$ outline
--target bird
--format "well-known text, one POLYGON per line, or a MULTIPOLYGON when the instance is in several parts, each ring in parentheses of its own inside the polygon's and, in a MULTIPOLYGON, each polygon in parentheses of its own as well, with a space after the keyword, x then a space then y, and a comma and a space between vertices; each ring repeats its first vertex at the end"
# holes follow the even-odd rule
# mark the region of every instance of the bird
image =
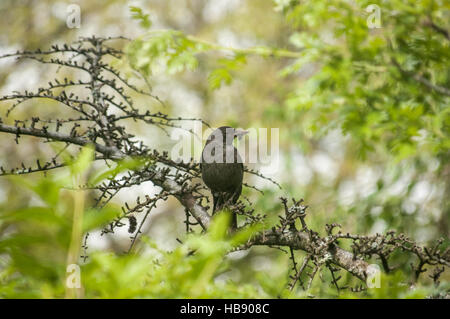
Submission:
MULTIPOLYGON (((200 163, 202 179, 211 192, 213 197, 213 208, 212 215, 221 210, 228 205, 236 203, 242 192, 242 187, 244 171, 243 163, 238 151, 233 145, 235 138, 241 139, 249 131, 235 129, 229 126, 223 126, 214 130, 208 138, 203 149, 200 163)), ((233 212, 230 226, 232 230, 237 228, 237 215, 233 212)))

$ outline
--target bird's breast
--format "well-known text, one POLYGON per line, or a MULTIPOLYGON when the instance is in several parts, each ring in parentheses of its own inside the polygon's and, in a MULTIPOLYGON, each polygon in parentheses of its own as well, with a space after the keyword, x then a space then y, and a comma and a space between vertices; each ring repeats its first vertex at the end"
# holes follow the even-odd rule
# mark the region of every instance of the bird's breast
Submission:
POLYGON ((243 166, 241 158, 238 153, 236 148, 231 145, 226 146, 216 145, 216 147, 205 148, 202 155, 202 161, 201 166, 202 174, 202 178, 206 185, 213 191, 226 192, 232 192, 242 184, 243 176, 243 166))

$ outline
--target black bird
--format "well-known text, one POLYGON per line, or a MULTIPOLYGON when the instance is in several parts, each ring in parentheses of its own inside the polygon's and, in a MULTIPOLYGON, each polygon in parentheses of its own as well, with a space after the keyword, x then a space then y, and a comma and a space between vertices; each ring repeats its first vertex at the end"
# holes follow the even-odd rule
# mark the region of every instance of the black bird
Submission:
MULTIPOLYGON (((201 162, 201 166, 202 178, 205 184, 210 188, 213 198, 213 210, 212 214, 224 208, 224 206, 236 203, 241 193, 244 170, 242 160, 237 150, 233 145, 234 138, 240 138, 249 132, 237 129, 227 126, 223 126, 213 131, 208 138, 202 153, 201 162)), ((231 229, 237 228, 237 216, 233 213, 231 225, 231 229)))

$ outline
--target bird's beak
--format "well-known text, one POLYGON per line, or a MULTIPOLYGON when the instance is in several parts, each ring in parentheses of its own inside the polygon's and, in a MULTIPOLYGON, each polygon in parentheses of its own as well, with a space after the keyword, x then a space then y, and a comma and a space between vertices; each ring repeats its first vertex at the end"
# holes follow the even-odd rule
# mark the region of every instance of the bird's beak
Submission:
POLYGON ((249 133, 249 131, 245 130, 235 130, 235 137, 239 139, 240 139, 245 135, 249 133))

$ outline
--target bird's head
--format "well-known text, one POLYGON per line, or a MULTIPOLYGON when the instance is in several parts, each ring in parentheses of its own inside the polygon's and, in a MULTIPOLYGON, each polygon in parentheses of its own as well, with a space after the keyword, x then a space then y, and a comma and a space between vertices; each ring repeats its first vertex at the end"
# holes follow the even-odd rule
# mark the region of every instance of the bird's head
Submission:
POLYGON ((223 144, 232 144, 235 138, 241 139, 239 138, 241 138, 249 132, 245 130, 243 130, 235 129, 229 126, 222 126, 213 131, 208 138, 206 144, 213 141, 222 141, 223 144))

